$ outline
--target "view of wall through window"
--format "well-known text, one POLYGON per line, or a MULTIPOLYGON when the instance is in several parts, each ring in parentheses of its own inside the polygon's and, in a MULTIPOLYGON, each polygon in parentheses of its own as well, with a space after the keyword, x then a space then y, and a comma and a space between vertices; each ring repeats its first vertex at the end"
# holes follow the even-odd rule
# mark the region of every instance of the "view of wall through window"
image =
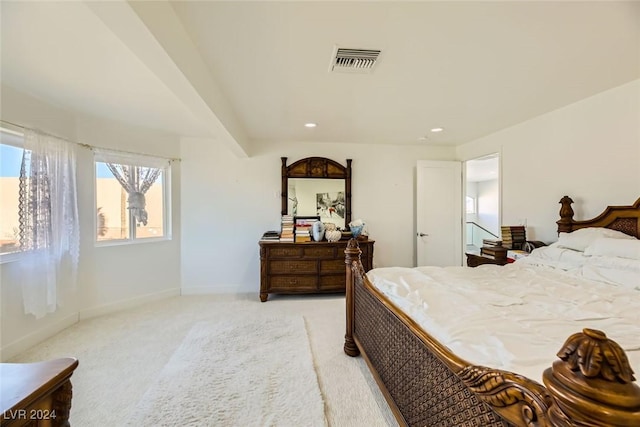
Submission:
MULTIPOLYGON (((0 143, 0 253, 9 253, 19 251, 19 175, 23 148, 3 143, 12 136, 1 131, 2 143, 0 143)), ((12 139, 16 142, 22 142, 22 138, 14 134, 12 139)))

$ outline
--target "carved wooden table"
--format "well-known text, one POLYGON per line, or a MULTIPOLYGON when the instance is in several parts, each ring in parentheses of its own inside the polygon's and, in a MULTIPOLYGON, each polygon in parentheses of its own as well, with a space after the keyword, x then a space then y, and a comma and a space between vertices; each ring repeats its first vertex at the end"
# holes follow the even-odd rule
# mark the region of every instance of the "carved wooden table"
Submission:
POLYGON ((10 426, 14 427, 21 426, 38 427, 53 426, 68 427, 72 393, 70 378, 78 363, 76 358, 63 358, 43 362, 31 363, 0 363, 0 401, 2 412, 0 423, 1 427, 10 426))

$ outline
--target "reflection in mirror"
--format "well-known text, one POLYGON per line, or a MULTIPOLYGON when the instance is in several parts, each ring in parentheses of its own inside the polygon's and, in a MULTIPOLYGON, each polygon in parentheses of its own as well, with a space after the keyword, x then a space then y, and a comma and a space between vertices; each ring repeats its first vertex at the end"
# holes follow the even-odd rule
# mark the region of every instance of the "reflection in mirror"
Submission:
POLYGON ((281 157, 282 164, 281 169, 282 184, 281 201, 281 214, 297 216, 319 216, 323 222, 334 224, 342 229, 346 229, 351 220, 351 159, 346 159, 346 166, 328 158, 320 157, 309 157, 301 159, 287 166, 287 157, 281 157))
POLYGON ((332 223, 344 230, 346 209, 345 202, 345 183, 344 179, 290 178, 288 181, 288 213, 295 216, 320 216, 321 221, 325 223, 332 223))

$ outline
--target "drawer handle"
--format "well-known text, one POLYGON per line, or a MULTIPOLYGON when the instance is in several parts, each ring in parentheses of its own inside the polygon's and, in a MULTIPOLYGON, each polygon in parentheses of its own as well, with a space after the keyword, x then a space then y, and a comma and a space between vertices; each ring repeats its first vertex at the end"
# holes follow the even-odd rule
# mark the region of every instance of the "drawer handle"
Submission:
POLYGON ((290 279, 289 283, 291 284, 289 285, 296 285, 298 284, 298 280, 296 279, 290 279))

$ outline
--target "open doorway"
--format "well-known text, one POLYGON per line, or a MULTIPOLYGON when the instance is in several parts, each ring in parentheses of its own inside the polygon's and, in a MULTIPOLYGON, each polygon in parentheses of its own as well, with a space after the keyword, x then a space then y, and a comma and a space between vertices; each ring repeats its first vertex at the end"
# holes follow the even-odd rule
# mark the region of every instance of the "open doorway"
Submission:
POLYGON ((465 189, 466 211, 466 226, 465 230, 466 252, 479 254, 484 240, 499 240, 500 232, 500 181, 499 177, 500 171, 499 163, 500 158, 498 152, 482 157, 465 161, 466 181, 465 189))

